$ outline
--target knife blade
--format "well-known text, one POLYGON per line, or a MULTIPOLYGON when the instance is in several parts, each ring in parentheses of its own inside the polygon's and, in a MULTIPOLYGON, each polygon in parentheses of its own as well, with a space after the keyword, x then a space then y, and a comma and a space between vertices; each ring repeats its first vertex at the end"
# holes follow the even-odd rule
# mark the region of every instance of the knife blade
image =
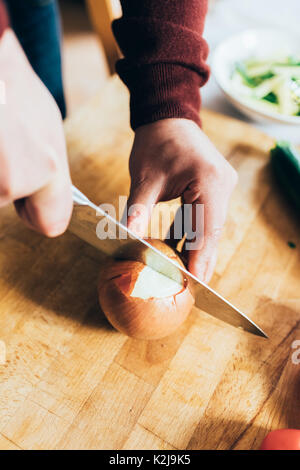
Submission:
POLYGON ((166 276, 180 283, 182 279, 182 272, 192 285, 192 290, 195 297, 195 305, 202 310, 211 315, 231 325, 242 329, 255 335, 267 338, 267 336, 260 327, 256 325, 253 321, 219 294, 200 280, 186 269, 178 264, 145 240, 136 235, 124 225, 92 202, 80 191, 76 187, 72 185, 72 190, 74 206, 71 221, 69 226, 69 230, 80 238, 107 255, 126 259, 132 252, 132 245, 138 243, 142 244, 145 249, 145 262, 148 266, 166 276), (105 234, 97 232, 97 228, 100 218, 105 218, 107 223, 105 234))

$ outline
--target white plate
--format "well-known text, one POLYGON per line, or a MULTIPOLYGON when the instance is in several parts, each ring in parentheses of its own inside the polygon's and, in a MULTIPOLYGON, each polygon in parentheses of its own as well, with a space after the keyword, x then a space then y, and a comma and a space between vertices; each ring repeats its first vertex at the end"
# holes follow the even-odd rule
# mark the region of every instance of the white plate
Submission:
POLYGON ((289 124, 296 124, 300 125, 300 116, 290 116, 271 111, 259 110, 256 108, 255 104, 244 102, 242 97, 233 89, 232 85, 231 78, 236 62, 254 58, 258 60, 265 60, 279 56, 288 56, 293 55, 300 56, 300 37, 296 35, 283 31, 266 29, 261 30, 247 30, 231 37, 223 41, 219 44, 214 52, 212 59, 212 70, 218 84, 230 102, 246 115, 253 119, 261 121, 272 121, 289 124))

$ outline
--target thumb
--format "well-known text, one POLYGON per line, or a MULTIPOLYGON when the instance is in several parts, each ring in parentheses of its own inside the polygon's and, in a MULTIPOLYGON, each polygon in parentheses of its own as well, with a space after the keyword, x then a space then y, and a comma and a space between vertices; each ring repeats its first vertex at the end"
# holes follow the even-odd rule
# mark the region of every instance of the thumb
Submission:
POLYGON ((150 218, 152 213, 153 207, 158 200, 160 192, 160 185, 155 182, 147 182, 136 184, 132 182, 130 190, 130 194, 127 203, 126 211, 123 216, 123 221, 127 226, 131 230, 137 235, 141 237, 145 236, 150 218))

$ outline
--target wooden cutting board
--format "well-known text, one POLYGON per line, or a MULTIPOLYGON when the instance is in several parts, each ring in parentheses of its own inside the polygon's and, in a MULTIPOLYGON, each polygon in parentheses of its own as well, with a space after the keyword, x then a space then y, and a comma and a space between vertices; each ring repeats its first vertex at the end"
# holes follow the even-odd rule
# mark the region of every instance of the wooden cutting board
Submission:
MULTIPOLYGON (((0 449, 257 449, 268 430, 285 427, 300 427, 300 364, 292 363, 297 356, 292 342, 300 340, 299 251, 299 224, 273 181, 268 163, 272 140, 250 126, 217 114, 203 111, 205 131, 240 174, 239 184, 233 196, 225 232, 220 245, 218 265, 211 285, 253 318, 270 336, 269 340, 258 338, 228 326, 196 309, 178 332, 165 340, 150 342, 129 339, 111 328, 98 307, 96 286, 99 264, 106 261, 69 232, 56 240, 46 239, 26 229, 16 217, 12 208, 1 209, 0 230, 0 339, 6 347, 6 362, 0 368, 0 449), (297 248, 291 248, 287 242, 293 242, 297 248)), ((74 183, 96 202, 116 202, 118 194, 127 195, 129 186, 127 163, 133 135, 128 126, 128 93, 115 77, 97 97, 66 122, 66 134, 74 183)))

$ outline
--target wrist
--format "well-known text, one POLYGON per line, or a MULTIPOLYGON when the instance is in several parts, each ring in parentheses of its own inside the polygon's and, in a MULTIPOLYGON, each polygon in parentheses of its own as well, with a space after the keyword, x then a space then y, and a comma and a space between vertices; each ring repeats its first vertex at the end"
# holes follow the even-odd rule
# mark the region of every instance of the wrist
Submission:
POLYGON ((171 64, 161 63, 137 67, 133 73, 127 74, 126 66, 123 71, 123 64, 121 60, 117 65, 117 71, 130 90, 131 92, 130 104, 131 114, 131 125, 134 130, 138 127, 155 122, 160 120, 172 118, 193 120, 199 127, 201 124, 199 115, 200 105, 200 81, 198 73, 183 66, 178 64, 171 64))
POLYGON ((0 39, 0 79, 5 83, 7 91, 14 89, 15 85, 21 83, 24 89, 24 94, 26 91, 26 84, 28 76, 28 71, 33 74, 33 71, 14 32, 11 28, 7 28, 4 32, 3 36, 0 39))
POLYGON ((159 119, 155 121, 141 125, 135 129, 135 134, 142 134, 150 131, 159 133, 162 135, 172 135, 176 138, 178 136, 177 132, 180 130, 189 129, 189 130, 194 129, 195 132, 199 132, 203 133, 202 129, 199 126, 195 121, 185 118, 177 117, 179 118, 173 117, 167 118, 159 119))

